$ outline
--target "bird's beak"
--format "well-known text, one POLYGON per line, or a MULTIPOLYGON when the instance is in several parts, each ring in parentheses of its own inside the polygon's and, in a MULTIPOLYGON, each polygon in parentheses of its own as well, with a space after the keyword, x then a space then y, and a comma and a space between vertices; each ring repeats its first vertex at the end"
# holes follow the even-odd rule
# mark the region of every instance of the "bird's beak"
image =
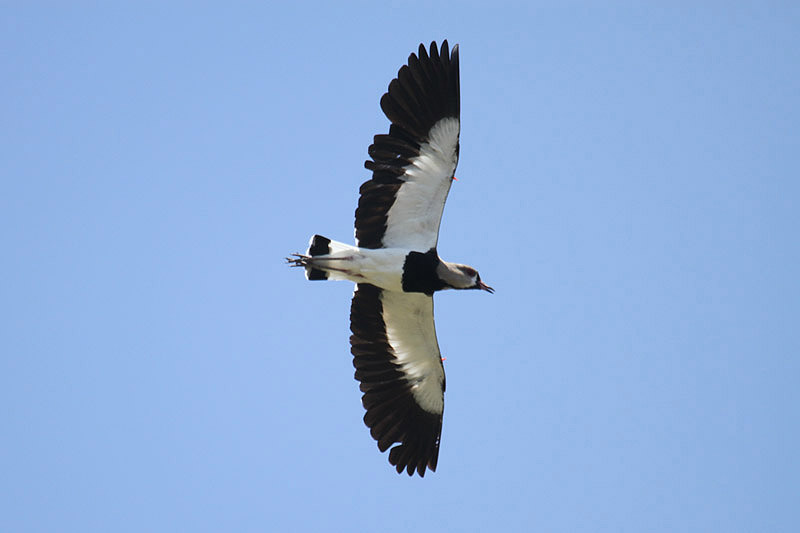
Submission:
POLYGON ((478 281, 478 288, 493 294, 494 293, 494 289, 481 281, 478 281))

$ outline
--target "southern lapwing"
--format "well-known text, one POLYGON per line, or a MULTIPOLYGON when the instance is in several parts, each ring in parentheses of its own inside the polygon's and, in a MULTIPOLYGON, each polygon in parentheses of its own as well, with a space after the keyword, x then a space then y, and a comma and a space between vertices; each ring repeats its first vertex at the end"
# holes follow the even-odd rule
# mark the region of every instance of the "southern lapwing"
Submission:
POLYGON ((365 164, 373 176, 360 187, 360 198, 355 214, 355 247, 314 234, 306 254, 294 254, 287 261, 293 266, 304 267, 308 280, 348 280, 357 283, 351 307, 351 350, 366 412, 364 420, 382 453, 396 443, 389 453, 389 462, 400 472, 424 476, 427 467, 434 471, 437 465, 444 403, 445 376, 435 331, 432 295, 442 289, 480 289, 493 293, 473 267, 441 260, 437 253, 438 232, 443 209, 454 175, 459 153, 460 107, 458 46, 449 51, 446 39, 439 49, 433 41, 428 52, 421 44, 417 55, 412 53, 381 99, 381 108, 391 122, 388 134, 376 135, 365 164))

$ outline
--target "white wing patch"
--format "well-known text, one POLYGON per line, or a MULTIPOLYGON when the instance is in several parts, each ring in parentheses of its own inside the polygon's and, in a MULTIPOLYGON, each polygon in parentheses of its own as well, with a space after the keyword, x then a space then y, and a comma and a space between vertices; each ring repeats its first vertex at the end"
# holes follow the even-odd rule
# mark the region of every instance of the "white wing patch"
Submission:
POLYGON ((444 371, 435 330, 433 311, 433 298, 424 294, 383 291, 381 296, 384 322, 388 341, 394 352, 395 356, 411 385, 414 398, 421 408, 431 413, 438 414, 443 413, 444 393, 444 371))
POLYGON ((383 246, 405 248, 424 252, 437 245, 439 228, 445 202, 450 188, 458 157, 457 151, 460 127, 460 120, 451 116, 440 120, 431 128, 428 141, 421 146, 419 156, 414 158, 411 164, 405 167, 405 173, 401 178, 406 182, 400 187, 393 204, 387 214, 386 230, 382 239, 383 246))

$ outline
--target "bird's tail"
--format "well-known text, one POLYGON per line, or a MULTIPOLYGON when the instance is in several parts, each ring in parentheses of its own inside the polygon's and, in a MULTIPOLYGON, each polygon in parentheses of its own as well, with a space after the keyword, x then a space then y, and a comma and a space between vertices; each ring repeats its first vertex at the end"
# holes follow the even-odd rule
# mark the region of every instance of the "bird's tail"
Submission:
POLYGON ((314 235, 310 240, 308 249, 305 255, 294 254, 297 259, 288 259, 292 266, 301 266, 305 267, 306 279, 311 280, 348 279, 343 276, 337 276, 338 264, 358 249, 356 247, 332 240, 319 235, 314 235))

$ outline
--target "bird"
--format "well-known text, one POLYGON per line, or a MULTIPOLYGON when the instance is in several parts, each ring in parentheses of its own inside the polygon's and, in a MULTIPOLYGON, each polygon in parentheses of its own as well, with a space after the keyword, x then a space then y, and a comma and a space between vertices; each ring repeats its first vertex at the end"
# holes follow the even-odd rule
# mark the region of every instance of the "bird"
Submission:
POLYGON ((437 250, 439 228, 445 202, 454 179, 459 154, 460 112, 459 49, 457 44, 450 50, 446 39, 439 48, 434 40, 427 51, 423 43, 400 69, 379 102, 383 112, 390 121, 389 134, 375 134, 365 166, 373 176, 361 185, 355 220, 355 246, 313 234, 305 254, 295 253, 286 259, 290 266, 304 267, 307 280, 347 280, 356 283, 350 311, 351 347, 356 380, 360 382, 365 423, 382 453, 391 447, 388 458, 398 473, 424 477, 426 470, 437 470, 444 407, 445 373, 435 330, 433 293, 446 289, 494 291, 472 266, 440 260, 437 250))

